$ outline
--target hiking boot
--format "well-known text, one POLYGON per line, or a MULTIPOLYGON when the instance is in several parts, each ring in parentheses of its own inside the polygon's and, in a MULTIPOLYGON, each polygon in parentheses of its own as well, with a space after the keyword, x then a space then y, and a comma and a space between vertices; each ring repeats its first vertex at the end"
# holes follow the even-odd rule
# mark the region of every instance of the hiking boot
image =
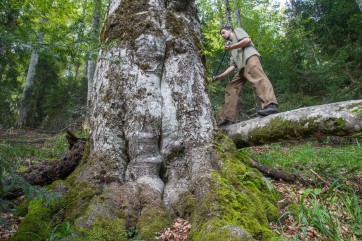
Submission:
POLYGON ((277 105, 278 104, 272 103, 268 105, 262 109, 258 111, 258 114, 261 116, 267 116, 273 114, 279 113, 279 106, 277 105))
POLYGON ((223 128, 231 124, 234 124, 235 122, 225 119, 223 122, 218 125, 219 128, 223 128))

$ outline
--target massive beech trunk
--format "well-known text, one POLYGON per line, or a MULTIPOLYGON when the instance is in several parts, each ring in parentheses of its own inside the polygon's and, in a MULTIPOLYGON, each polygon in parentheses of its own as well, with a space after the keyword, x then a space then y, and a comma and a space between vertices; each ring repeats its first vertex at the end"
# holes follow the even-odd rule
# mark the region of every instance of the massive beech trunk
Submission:
POLYGON ((207 191, 208 185, 195 185, 199 183, 206 183, 210 175, 211 166, 209 149, 213 139, 213 125, 210 104, 205 88, 204 69, 201 58, 201 49, 199 41, 199 26, 195 18, 194 1, 169 1, 165 4, 158 1, 112 1, 109 16, 105 24, 102 39, 105 44, 113 42, 108 49, 101 52, 95 75, 91 112, 92 146, 90 152, 91 159, 96 159, 98 163, 92 163, 82 177, 91 180, 101 176, 106 176, 117 183, 112 185, 123 185, 133 200, 137 185, 143 185, 147 192, 163 202, 170 210, 176 204, 180 195, 192 191, 201 199, 207 191), (98 160, 108 160, 106 164, 98 160))
POLYGON ((241 122, 228 126, 225 130, 234 141, 238 147, 252 146, 281 141, 282 140, 291 140, 311 138, 320 138, 326 136, 346 136, 358 133, 362 131, 362 118, 361 114, 362 104, 362 100, 356 100, 354 101, 349 101, 316 106, 306 107, 273 115, 266 117, 260 117, 246 121, 241 122))

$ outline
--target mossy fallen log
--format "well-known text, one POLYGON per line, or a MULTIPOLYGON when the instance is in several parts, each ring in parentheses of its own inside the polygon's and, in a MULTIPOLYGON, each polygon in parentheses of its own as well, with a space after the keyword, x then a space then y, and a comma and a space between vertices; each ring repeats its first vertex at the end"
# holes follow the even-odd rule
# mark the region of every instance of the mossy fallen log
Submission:
POLYGON ((349 136, 362 132, 362 100, 355 100, 308 107, 302 108, 264 117, 260 117, 227 126, 224 130, 233 140, 238 147, 243 147, 261 145, 286 140, 296 140, 312 138, 321 138, 325 136, 349 136))

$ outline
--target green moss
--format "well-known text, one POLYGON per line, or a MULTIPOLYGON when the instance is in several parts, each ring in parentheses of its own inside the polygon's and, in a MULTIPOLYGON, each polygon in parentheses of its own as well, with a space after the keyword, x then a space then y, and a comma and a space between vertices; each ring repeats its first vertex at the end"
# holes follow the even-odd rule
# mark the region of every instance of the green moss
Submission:
POLYGON ((362 116, 362 102, 358 103, 352 104, 347 107, 348 109, 354 111, 352 112, 357 112, 359 116, 362 116))
MULTIPOLYGON (((276 236, 269 228, 269 222, 277 220, 280 215, 275 206, 279 197, 278 193, 274 190, 269 190, 268 186, 257 171, 246 166, 241 160, 247 160, 247 157, 237 151, 233 143, 228 137, 218 133, 216 137, 215 149, 221 162, 219 171, 212 173, 213 187, 209 195, 205 197, 196 209, 193 215, 193 229, 191 233, 192 240, 219 240, 220 237, 231 238, 227 240, 242 240, 240 232, 234 230, 243 230, 252 237, 259 240, 271 240, 276 236), (229 226, 234 228, 226 228, 229 226)), ((245 237, 246 240, 250 238, 245 237)))
POLYGON ((68 191, 62 199, 61 204, 62 207, 66 210, 65 217, 66 219, 71 221, 76 219, 79 216, 84 213, 89 204, 91 199, 96 195, 99 194, 99 190, 93 185, 89 183, 85 182, 79 182, 68 191))
POLYGON ((251 238, 251 236, 241 229, 238 233, 238 231, 233 231, 235 228, 228 223, 221 219, 217 218, 213 218, 204 223, 202 227, 200 232, 193 236, 192 240, 197 240, 218 241, 222 240, 235 241, 241 241, 256 240, 251 238))
POLYGON ((191 193, 189 192, 185 192, 179 196, 179 199, 174 208, 178 216, 185 218, 186 217, 190 217, 191 215, 194 211, 196 207, 197 203, 196 197, 191 193))
POLYGON ((146 18, 150 13, 150 11, 157 11, 155 10, 150 10, 150 6, 147 1, 143 0, 123 0, 120 4, 116 11, 109 16, 108 16, 103 28, 101 39, 101 43, 112 40, 117 39, 121 40, 123 45, 129 43, 133 45, 135 39, 136 39, 142 34, 150 34, 157 35, 161 36, 163 33, 161 29, 153 22, 146 18))
POLYGON ((10 240, 13 241, 22 241, 26 240, 37 241, 41 241, 46 240, 50 233, 51 229, 51 223, 52 219, 51 210, 43 204, 43 201, 39 199, 33 200, 29 203, 28 209, 28 213, 23 220, 19 226, 18 230, 10 240))
POLYGON ((26 216, 28 213, 29 202, 26 200, 24 200, 20 205, 16 207, 16 215, 22 217, 26 216))
POLYGON ((137 226, 139 230, 139 235, 142 239, 150 241, 153 240, 157 240, 156 238, 156 234, 162 231, 162 230, 170 225, 172 220, 170 213, 164 207, 160 205, 155 205, 157 206, 148 207, 144 210, 143 210, 141 215, 137 224, 137 226))
POLYGON ((28 168, 24 167, 20 167, 17 171, 20 173, 24 173, 28 171, 28 168))
POLYGON ((173 12, 169 11, 167 11, 166 18, 166 28, 170 30, 170 31, 173 35, 178 36, 184 35, 184 27, 185 29, 184 21, 180 18, 177 17, 173 12))
POLYGON ((127 237, 127 233, 124 224, 124 220, 120 219, 110 220, 106 218, 102 217, 97 217, 96 221, 95 221, 91 227, 86 229, 80 230, 80 233, 78 238, 77 236, 77 240, 84 241, 124 241, 128 240, 127 237))
POLYGON ((247 143, 245 142, 244 137, 240 136, 235 136, 235 142, 237 146, 249 146, 255 144, 259 144, 268 143, 272 141, 277 141, 285 138, 285 137, 298 139, 316 136, 322 131, 326 133, 330 132, 343 134, 346 123, 345 119, 340 118, 332 119, 328 119, 323 123, 319 123, 316 121, 319 117, 314 117, 303 121, 286 120, 282 118, 275 118, 271 120, 269 124, 263 127, 258 128, 248 134, 247 143), (326 127, 321 130, 321 126, 326 127))

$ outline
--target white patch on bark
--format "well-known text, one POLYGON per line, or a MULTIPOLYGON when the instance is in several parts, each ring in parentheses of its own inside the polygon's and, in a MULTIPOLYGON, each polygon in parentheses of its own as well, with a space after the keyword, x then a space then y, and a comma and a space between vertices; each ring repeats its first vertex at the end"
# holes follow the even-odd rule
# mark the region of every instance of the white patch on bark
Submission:
POLYGON ((109 16, 117 10, 122 1, 123 0, 111 0, 109 7, 109 9, 108 16, 109 16))

